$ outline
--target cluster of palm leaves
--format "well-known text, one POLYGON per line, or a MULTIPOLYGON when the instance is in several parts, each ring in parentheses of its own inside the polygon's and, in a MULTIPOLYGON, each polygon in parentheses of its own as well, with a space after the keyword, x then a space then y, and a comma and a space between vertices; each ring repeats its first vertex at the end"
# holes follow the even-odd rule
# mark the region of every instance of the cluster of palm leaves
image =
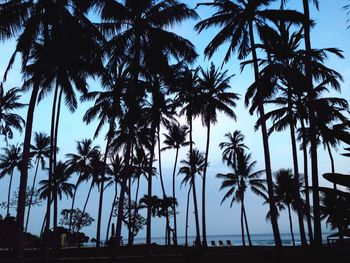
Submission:
MULTIPOLYGON (((45 232, 47 239, 52 220, 54 231, 57 227, 57 204, 63 193, 72 198, 71 210, 75 208, 76 191, 83 180, 91 183, 83 210, 85 211, 93 187, 97 185, 99 193, 96 246, 100 247, 102 212, 104 202, 104 190, 112 184, 116 187, 109 220, 110 225, 113 208, 118 200, 115 242, 118 250, 123 222, 125 201, 138 203, 138 192, 141 175, 147 179, 147 193, 143 200, 147 208, 146 223, 146 243, 151 244, 151 221, 155 211, 166 218, 166 231, 169 242, 172 232, 173 244, 177 245, 176 178, 179 148, 189 145, 189 151, 179 170, 184 176, 183 184, 189 184, 187 210, 191 193, 193 197, 196 237, 195 244, 206 246, 206 184, 211 128, 217 122, 219 111, 236 120, 234 109, 239 98, 238 94, 229 91, 232 76, 213 64, 207 69, 193 66, 198 56, 192 43, 171 30, 173 26, 190 19, 198 19, 197 11, 176 0, 153 1, 149 0, 62 1, 50 0, 21 1, 3 0, 0 4, 0 40, 16 39, 16 49, 10 60, 4 79, 19 54, 22 61, 23 85, 21 89, 12 89, 5 94, 1 85, 1 102, 0 131, 5 137, 12 138, 12 128, 21 130, 24 120, 12 112, 24 106, 18 102, 20 91, 30 91, 20 168, 21 174, 17 212, 18 232, 18 257, 22 256, 24 224, 26 191, 30 159, 34 160, 36 169, 33 181, 34 190, 39 165, 45 166, 44 159, 48 159, 48 179, 40 183, 40 188, 47 201, 45 232), (77 153, 67 155, 67 162, 57 162, 57 144, 62 98, 70 111, 74 112, 78 106, 77 91, 83 101, 93 101, 93 105, 82 118, 87 125, 97 120, 95 139, 106 125, 105 148, 93 147, 91 139, 77 142, 77 153), (36 104, 53 92, 50 136, 36 134, 36 138, 45 137, 45 149, 31 146, 32 129, 36 104), (161 164, 161 151, 174 148, 176 152, 171 195, 166 191, 161 164), (207 140, 204 154, 194 147, 193 120, 198 116, 207 130, 207 140), (159 175, 163 197, 153 202, 153 178, 159 175), (200 225, 196 179, 199 175, 202 185, 202 222, 200 225), (87 84, 89 77, 98 79, 102 90, 90 91, 87 84), (168 130, 162 147, 161 136, 163 128, 168 130), (179 116, 185 116, 186 126, 179 123, 179 116), (135 182, 137 187, 135 199, 131 195, 135 182), (74 185, 67 181, 72 175, 76 178, 74 185), (157 156, 159 168, 153 167, 157 156), (170 215, 174 221, 170 225, 170 215), (54 209, 51 217, 51 204, 54 209)), ((317 145, 321 142, 328 150, 332 163, 332 173, 335 169, 332 150, 340 141, 334 135, 335 130, 347 131, 348 102, 344 99, 324 96, 330 88, 340 91, 341 75, 324 64, 328 56, 333 55, 342 58, 342 52, 335 48, 313 49, 311 45, 309 1, 303 0, 303 12, 287 9, 287 1, 215 0, 205 3, 199 3, 197 7, 214 7, 214 15, 196 24, 195 29, 199 33, 213 27, 219 31, 204 50, 204 55, 210 59, 222 45, 229 43, 222 64, 230 63, 236 53, 243 69, 250 65, 254 68, 254 78, 245 95, 245 102, 251 114, 258 112, 257 129, 261 128, 264 150, 266 181, 257 176, 262 172, 252 173, 254 164, 242 145, 222 145, 224 161, 233 170, 232 174, 218 176, 227 180, 223 188, 235 186, 227 197, 231 195, 242 204, 241 223, 249 233, 244 204, 244 190, 249 184, 254 192, 266 188, 272 227, 276 246, 282 245, 278 224, 278 201, 275 197, 268 138, 271 133, 289 128, 293 153, 293 171, 296 182, 300 180, 297 156, 297 138, 300 142, 304 155, 304 169, 305 187, 309 187, 308 176, 308 147, 310 147, 311 159, 314 233, 308 237, 316 246, 322 243, 318 186, 317 145), (265 113, 265 105, 275 105, 274 110, 265 113), (280 2, 280 8, 272 9, 273 2, 280 2)), ((307 244, 303 219, 305 214, 311 234, 311 214, 310 196, 306 194, 306 213, 304 209, 298 188, 295 198, 302 244, 307 244)), ((12 174, 17 164, 6 168, 6 173, 12 174)), ((132 225, 129 221, 129 235, 132 236, 132 225)))

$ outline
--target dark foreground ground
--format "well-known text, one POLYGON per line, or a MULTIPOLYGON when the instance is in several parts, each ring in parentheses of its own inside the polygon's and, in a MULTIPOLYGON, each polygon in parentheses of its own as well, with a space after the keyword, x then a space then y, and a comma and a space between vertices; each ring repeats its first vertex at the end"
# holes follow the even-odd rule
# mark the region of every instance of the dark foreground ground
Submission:
MULTIPOLYGON (((102 263, 116 262, 120 263, 124 262, 147 263, 188 263, 192 262, 197 263, 212 263, 216 262, 221 263, 291 263, 301 263, 305 262, 312 263, 350 263, 350 248, 334 248, 326 247, 316 251, 310 248, 284 248, 280 250, 270 247, 254 247, 250 248, 238 247, 213 247, 205 249, 200 249, 179 247, 179 248, 159 246, 153 246, 151 255, 145 246, 136 246, 130 248, 126 247, 122 247, 118 257, 114 259, 111 258, 112 251, 108 248, 102 248, 98 250, 94 248, 79 248, 62 249, 56 252, 52 251, 50 257, 50 262, 54 263, 58 262, 71 263, 102 263)), ((38 250, 27 250, 25 253, 25 262, 42 262, 42 253, 38 250)), ((0 262, 16 262, 13 254, 9 251, 0 251, 0 262)))

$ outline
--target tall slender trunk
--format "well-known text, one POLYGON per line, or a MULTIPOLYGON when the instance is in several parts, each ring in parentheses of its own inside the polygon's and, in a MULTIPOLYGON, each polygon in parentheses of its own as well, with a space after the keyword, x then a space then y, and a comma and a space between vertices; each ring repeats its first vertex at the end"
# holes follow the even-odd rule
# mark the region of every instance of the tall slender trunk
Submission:
POLYGON ((301 120, 301 125, 303 137, 302 140, 303 140, 302 145, 303 150, 304 168, 304 173, 305 193, 305 210, 308 228, 308 231, 309 241, 312 246, 313 242, 313 235, 312 224, 310 208, 310 197, 309 190, 308 169, 308 154, 306 144, 306 131, 304 121, 305 120, 301 120))
MULTIPOLYGON (((137 213, 138 215, 138 197, 139 193, 140 179, 140 175, 137 179, 137 183, 135 197, 135 206, 136 204, 134 211, 134 217, 136 220, 137 213)), ((136 222, 134 219, 133 223, 133 229, 135 228, 135 224, 136 222)), ((134 241, 134 236, 132 236, 132 245, 134 241)))
POLYGON ((28 170, 30 155, 30 147, 32 131, 33 121, 35 106, 39 90, 39 85, 34 84, 28 108, 27 115, 24 140, 23 149, 22 165, 20 181, 18 202, 16 219, 18 223, 18 229, 17 227, 18 232, 16 236, 16 250, 15 248, 16 260, 19 262, 23 262, 23 235, 24 221, 25 207, 26 191, 28 175, 28 170))
POLYGON ((290 132, 292 147, 293 163, 294 173, 294 177, 296 182, 295 197, 297 212, 298 216, 299 224, 300 237, 302 246, 308 245, 307 244, 305 232, 302 203, 300 195, 300 188, 299 184, 300 180, 298 162, 297 150, 295 134, 295 130, 292 112, 292 103, 291 96, 292 96, 290 87, 289 89, 288 94, 289 121, 290 131, 290 132))
MULTIPOLYGON (((174 167, 172 179, 172 189, 174 201, 176 198, 176 178, 175 180, 176 173, 176 169, 178 157, 179 150, 177 147, 176 152, 174 167)), ((174 229, 174 235, 173 239, 174 241, 174 245, 176 246, 178 245, 177 238, 177 225, 176 216, 177 218, 176 211, 176 206, 175 201, 173 205, 174 229)))
MULTIPOLYGON (((329 142, 326 143, 328 153, 329 155, 330 160, 331 164, 331 171, 333 175, 335 172, 335 167, 334 160, 331 149, 329 142)), ((333 183, 333 187, 336 191, 337 187, 336 183, 333 183)))
POLYGON ((57 185, 56 173, 57 169, 57 146, 58 130, 60 115, 61 104, 63 91, 63 88, 61 88, 59 95, 57 109, 55 122, 56 122, 54 127, 55 127, 54 141, 53 148, 53 179, 54 177, 53 184, 53 189, 54 211, 53 219, 54 235, 54 247, 55 249, 59 247, 59 238, 57 230, 58 210, 58 206, 57 185))
MULTIPOLYGON (((264 110, 263 101, 261 101, 258 106, 259 115, 262 120, 261 130, 262 134, 264 152, 265 162, 265 167, 267 182, 269 199, 269 203, 271 214, 271 221, 274 237, 276 247, 281 247, 282 245, 277 218, 277 209, 275 203, 273 191, 273 183, 271 165, 269 146, 265 116, 264 110)), ((254 69, 255 81, 258 81, 259 77, 259 72, 258 61, 256 52, 255 48, 254 34, 253 27, 253 23, 251 20, 249 24, 249 29, 250 39, 252 50, 253 63, 254 69)))
POLYGON ((132 130, 129 130, 129 133, 126 144, 125 157, 125 168, 121 177, 121 189, 119 197, 119 203, 117 217, 116 231, 115 246, 114 255, 118 255, 120 246, 123 217, 123 213, 125 196, 126 188, 127 178, 130 173, 131 169, 130 163, 130 159, 133 134, 132 130))
POLYGON ((26 222, 25 228, 25 232, 29 231, 28 230, 28 228, 30 213, 31 207, 33 199, 34 192, 35 188, 36 179, 39 165, 39 159, 37 159, 36 162, 36 167, 32 185, 30 198, 28 208, 26 222))
MULTIPOLYGON (((132 231, 133 227, 131 219, 131 212, 132 198, 131 191, 132 183, 132 179, 130 176, 128 179, 128 213, 128 218, 129 222, 128 227, 128 246, 131 246, 132 244, 132 231)), ((131 161, 132 163, 132 159, 131 157, 131 161)))
POLYGON ((241 202, 240 220, 241 225, 241 229, 242 245, 245 246, 246 246, 245 241, 244 225, 244 220, 243 207, 243 203, 241 202))
POLYGON ((56 107, 58 91, 59 87, 57 83, 56 84, 53 101, 52 110, 51 122, 50 141, 49 167, 48 176, 48 188, 47 207, 45 231, 46 240, 45 241, 45 261, 48 261, 49 255, 50 226, 51 220, 51 205, 53 199, 54 203, 55 203, 54 193, 54 189, 52 189, 52 182, 55 181, 53 172, 54 172, 53 162, 54 150, 55 152, 54 145, 54 139, 55 123, 55 119, 56 107))
POLYGON ((248 223, 247 217, 245 209, 244 200, 244 196, 242 199, 242 207, 244 219, 246 228, 247 235, 249 246, 252 246, 252 242, 251 240, 249 228, 248 223))
MULTIPOLYGON (((75 200, 78 186, 80 182, 81 173, 80 171, 78 179, 74 187, 74 191, 72 200, 71 211, 74 209, 75 200)), ((69 226, 69 232, 68 230, 69 234, 71 232, 72 224, 72 214, 74 213, 70 213, 69 226)))
POLYGON ((200 246, 201 245, 200 232, 199 220, 198 211, 197 199, 196 194, 195 175, 194 169, 193 165, 194 165, 192 160, 193 160, 193 149, 192 143, 193 145, 192 131, 193 127, 192 122, 192 118, 191 116, 189 121, 190 123, 190 132, 189 130, 190 136, 190 153, 191 173, 191 179, 193 196, 194 208, 195 217, 196 235, 195 245, 198 246, 200 246))
POLYGON ((147 209, 146 236, 146 243, 148 246, 151 245, 151 236, 152 208, 151 200, 152 196, 152 181, 154 153, 155 147, 155 132, 156 128, 154 124, 153 123, 151 128, 152 140, 152 144, 151 148, 149 165, 148 170, 148 188, 147 195, 149 200, 148 203, 147 209))
MULTIPOLYGON (((157 130, 157 136, 158 156, 159 174, 163 196, 163 199, 167 197, 165 189, 163 177, 162 172, 161 152, 161 148, 160 133, 160 125, 158 125, 157 130)), ((170 229, 169 220, 169 214, 168 209, 167 207, 165 215, 166 223, 166 227, 165 232, 168 233, 170 229)), ((170 235, 171 234, 167 235, 167 240, 169 241, 170 235)), ((168 242, 168 245, 170 245, 169 243, 171 242, 168 242)))
POLYGON ((293 225, 292 221, 291 212, 290 204, 287 205, 288 211, 288 215, 289 219, 290 229, 292 240, 293 246, 295 246, 295 242, 293 230, 293 225))
POLYGON ((189 211, 190 195, 191 193, 192 185, 190 185, 187 196, 186 213, 186 217, 185 234, 185 245, 187 248, 188 244, 188 231, 189 223, 188 225, 189 211))
POLYGON ((105 174, 107 162, 108 153, 111 139, 111 134, 113 130, 114 120, 113 118, 110 122, 109 130, 108 130, 106 146, 104 156, 103 165, 103 169, 100 187, 99 205, 98 212, 98 217, 96 235, 96 248, 100 248, 101 226, 102 214, 103 204, 104 184, 105 174))
POLYGON ((11 190, 12 186, 13 176, 14 169, 13 168, 10 175, 10 179, 8 191, 8 196, 7 200, 8 198, 7 205, 7 217, 11 216, 10 215, 10 204, 11 190))
POLYGON ((108 222, 107 226, 106 237, 106 242, 110 241, 109 240, 109 236, 110 226, 113 215, 114 208, 117 200, 117 181, 115 184, 115 193, 113 199, 112 205, 111 208, 108 222))
POLYGON ((311 51, 310 26, 309 19, 310 21, 310 16, 309 5, 308 0, 303 0, 304 14, 306 22, 304 24, 304 35, 306 55, 306 62, 305 66, 307 86, 307 92, 309 112, 311 151, 312 182, 313 190, 313 207, 314 229, 314 247, 322 247, 322 232, 321 228, 320 207, 320 202, 318 189, 319 187, 318 175, 317 152, 316 130, 314 98, 313 81, 311 61, 311 51))
POLYGON ((205 210, 206 202, 206 178, 208 162, 209 149, 210 137, 210 120, 207 120, 207 137, 206 146, 205 159, 205 163, 203 175, 202 188, 202 226, 203 246, 206 247, 207 247, 206 228, 206 212, 205 214, 206 208, 205 210))
POLYGON ((85 201, 82 213, 84 214, 86 210, 86 209, 90 196, 94 183, 93 178, 88 192, 88 193, 87 197, 85 201))

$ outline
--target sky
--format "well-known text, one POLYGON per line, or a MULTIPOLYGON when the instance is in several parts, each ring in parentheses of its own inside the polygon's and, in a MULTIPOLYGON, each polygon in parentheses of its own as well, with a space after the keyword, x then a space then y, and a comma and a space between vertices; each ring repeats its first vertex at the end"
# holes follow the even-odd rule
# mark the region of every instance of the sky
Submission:
MULTIPOLYGON (((250 115, 242 99, 235 110, 238 118, 236 122, 220 114, 216 125, 212 127, 210 142, 209 164, 207 178, 207 235, 240 234, 240 214, 239 205, 235 204, 230 209, 229 202, 220 205, 224 192, 219 191, 221 181, 215 178, 216 173, 224 173, 228 171, 221 159, 221 153, 218 144, 224 140, 224 134, 236 130, 242 131, 245 136, 245 144, 249 147, 253 160, 257 160, 256 170, 264 169, 264 159, 261 132, 254 130, 254 124, 257 119, 256 115, 250 115)), ((330 56, 327 62, 328 66, 340 72, 344 78, 342 85, 342 94, 330 93, 348 99, 350 94, 349 86, 350 80, 350 45, 350 30, 347 30, 346 12, 341 9, 349 1, 343 0, 321 0, 319 12, 312 7, 311 16, 317 25, 312 29, 312 47, 319 48, 337 47, 344 51, 345 59, 341 60, 330 56)), ((58 159, 64 161, 65 153, 74 153, 76 141, 86 138, 92 138, 96 127, 96 121, 87 126, 82 122, 82 117, 88 108, 92 106, 92 102, 85 102, 80 104, 76 112, 72 114, 64 106, 62 110, 59 130, 58 145, 60 150, 58 159)), ((221 64, 226 51, 224 47, 219 49, 210 61, 202 55, 204 48, 218 31, 215 27, 198 35, 192 28, 199 21, 187 21, 171 30, 190 40, 194 44, 199 55, 197 64, 206 69, 213 61, 217 66, 221 64)), ((246 193, 246 210, 251 233, 256 234, 272 233, 271 225, 265 219, 268 208, 260 197, 255 196, 251 191, 246 193)), ((291 144, 288 131, 272 134, 269 139, 273 172, 283 168, 292 168, 291 144)), ((245 91, 253 81, 253 74, 252 69, 248 68, 241 73, 239 61, 234 55, 230 62, 223 66, 223 70, 228 70, 228 74, 236 75, 231 79, 232 91, 238 93, 243 99, 245 91)), ((52 93, 36 106, 33 131, 49 133, 52 102, 52 93)), ((183 237, 185 230, 185 216, 187 189, 184 185, 180 188, 181 176, 179 174, 176 187, 178 202, 178 235, 183 237)), ((172 172, 175 155, 175 151, 164 151, 162 155, 162 165, 166 191, 170 194, 172 172)), ((91 226, 82 230, 91 238, 96 236, 96 226, 99 194, 97 188, 93 188, 87 211, 96 220, 91 226)), ((39 234, 45 210, 45 203, 32 209, 29 227, 30 233, 39 234)), ((0 43, 0 76, 2 76, 15 46, 14 40, 4 43, 0 43)), ((17 59, 4 85, 5 89, 22 86, 22 81, 20 70, 20 59, 17 59)), ((199 119, 194 121, 194 133, 193 137, 197 148, 205 152, 206 132, 199 119)), ((113 196, 113 186, 105 191, 102 224, 102 238, 105 238, 105 230, 113 196)), ((335 164, 336 172, 349 173, 349 160, 339 154, 342 150, 342 145, 335 155, 335 164)), ((322 146, 319 146, 319 167, 320 175, 330 170, 330 161, 322 146)), ((164 219, 154 219, 152 225, 152 237, 164 237, 164 219)), ((90 183, 84 183, 79 186, 76 203, 78 207, 82 209, 90 183)), ((6 200, 9 176, 1 180, 0 203, 6 200)), ((282 212, 279 223, 281 233, 289 233, 289 227, 286 213, 282 212)), ((201 19, 207 18, 213 11, 206 7, 199 7, 197 11, 201 19)), ((154 194, 161 196, 160 178, 154 180, 154 194)), ((59 204, 59 210, 70 207, 71 201, 64 197, 59 204)), ((104 134, 102 133, 93 143, 105 148, 104 134)), ((290 1, 289 7, 294 9, 302 10, 301 1, 290 1)), ((23 143, 23 134, 15 133, 14 139, 10 143, 23 143)), ((89 86, 91 90, 99 90, 100 86, 97 81, 89 80, 89 86)), ((189 235, 195 235, 194 218, 190 217, 189 235)), ((13 191, 19 186, 19 171, 14 174, 13 191)), ((141 190, 141 196, 146 193, 146 182, 143 178, 141 190)), ((40 170, 38 180, 46 179, 47 174, 40 170)), ((25 103, 29 103, 29 94, 24 94, 21 101, 25 103)), ((184 1, 191 7, 195 7, 197 0, 184 1)), ((185 157, 187 149, 181 149, 179 160, 185 157)), ((299 170, 303 169, 301 152, 299 152, 299 170)), ((293 215, 295 232, 298 232, 296 215, 293 215)), ((30 171, 28 185, 32 183, 34 171, 30 171)), ((320 176, 320 184, 326 186, 330 185, 320 176)), ((138 237, 145 237, 145 228, 140 232, 138 237)), ((6 147, 5 140, 0 140, 0 147, 6 147)), ((27 110, 21 110, 20 115, 25 118, 27 110)), ((197 187, 197 196, 201 196, 201 187, 197 187)), ((123 227, 123 236, 127 236, 126 228, 123 227)), ((71 182, 75 183, 76 177, 72 176, 71 182)), ((6 210, 0 210, 0 214, 4 215, 6 210)), ((202 198, 198 198, 200 208, 202 198)), ((329 231, 324 223, 324 230, 329 231)), ((11 213, 15 216, 15 208, 11 213)), ((202 185, 198 179, 197 185, 202 185)), ((162 133, 166 132, 163 127, 162 133)), ((191 213, 193 208, 191 203, 191 213)))

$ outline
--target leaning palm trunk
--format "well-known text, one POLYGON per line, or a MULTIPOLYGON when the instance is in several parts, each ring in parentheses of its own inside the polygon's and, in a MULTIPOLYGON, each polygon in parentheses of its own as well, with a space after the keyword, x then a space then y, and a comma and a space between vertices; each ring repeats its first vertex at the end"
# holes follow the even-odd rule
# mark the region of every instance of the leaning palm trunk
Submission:
MULTIPOLYGON (((176 195, 176 179, 175 181, 177 161, 178 157, 179 149, 176 149, 176 153, 174 167, 172 180, 173 180, 172 185, 173 197, 175 201, 176 195)), ((177 229, 176 212, 176 205, 174 201, 173 206, 173 210, 174 224, 174 228, 173 241, 175 246, 177 246, 177 229)))
POLYGON ((310 133, 311 149, 311 161, 313 196, 313 206, 314 228, 314 246, 318 247, 322 247, 322 233, 321 229, 320 206, 319 189, 318 175, 317 152, 316 130, 315 113, 313 82, 312 70, 311 61, 311 55, 312 47, 311 49, 310 28, 310 16, 309 5, 308 0, 303 0, 303 4, 305 20, 304 27, 304 35, 306 55, 306 62, 305 66, 307 87, 307 94, 309 110, 310 133))
POLYGON ((308 173, 308 153, 306 143, 306 131, 305 126, 303 118, 301 121, 302 135, 302 146, 303 150, 304 168, 304 173, 305 193, 305 210, 308 228, 308 231, 309 241, 312 246, 313 243, 313 235, 312 224, 310 208, 310 201, 308 173))
POLYGON ((193 163, 193 156, 192 158, 193 153, 192 144, 193 140, 192 135, 192 131, 193 127, 192 122, 192 116, 190 119, 190 132, 189 130, 190 138, 190 152, 191 178, 192 190, 193 194, 194 210, 195 215, 196 235, 195 245, 198 246, 200 246, 201 245, 200 234, 199 217, 198 214, 198 209, 196 193, 195 177, 193 163))
POLYGON ((245 209, 244 200, 244 196, 243 194, 242 201, 242 207, 243 213, 245 224, 247 235, 249 246, 253 246, 252 245, 250 234, 248 223, 247 217, 245 209))
POLYGON ((13 168, 10 175, 10 180, 9 184, 8 193, 7 210, 7 217, 11 216, 10 215, 10 202, 11 190, 12 186, 13 174, 13 168))
POLYGON ((243 205, 242 201, 241 204, 241 213, 240 217, 241 229, 242 245, 245 246, 246 246, 245 241, 244 223, 243 205))
POLYGON ((113 215, 114 208, 117 200, 117 183, 115 183, 115 192, 112 204, 110 213, 108 222, 107 226, 106 237, 106 242, 110 241, 109 240, 109 234, 111 222, 113 215))
POLYGON ((28 206, 27 216, 26 220, 25 231, 26 232, 28 231, 28 227, 30 214, 31 207, 33 199, 34 192, 35 188, 36 179, 39 166, 39 159, 37 159, 36 162, 36 167, 34 176, 33 181, 33 182, 30 194, 30 198, 28 206))
POLYGON ((293 162, 294 172, 295 182, 296 180, 295 198, 298 217, 299 223, 299 227, 301 242, 302 246, 308 245, 307 244, 306 237, 305 233, 304 224, 303 210, 302 205, 300 194, 299 180, 300 182, 299 175, 298 160, 295 134, 295 130, 294 123, 291 110, 292 105, 291 98, 291 91, 289 88, 288 97, 289 111, 290 123, 289 121, 291 140, 292 146, 293 162))
POLYGON ((295 242, 293 230, 293 225, 292 221, 291 212, 290 204, 287 205, 288 210, 288 214, 290 226, 290 230, 292 239, 293 246, 295 246, 295 242))
POLYGON ((96 241, 96 248, 99 248, 100 246, 101 226, 102 213, 103 203, 104 184, 104 180, 106 168, 108 154, 111 138, 111 132, 112 134, 114 120, 111 120, 111 121, 107 137, 107 141, 105 151, 103 163, 103 169, 101 182, 100 189, 99 203, 98 216, 97 226, 96 241))
POLYGON ((84 214, 86 210, 86 209, 90 196, 94 183, 93 179, 92 181, 88 192, 87 198, 86 198, 82 213, 84 214))
POLYGON ((206 177, 208 162, 209 149, 210 135, 210 119, 207 124, 208 125, 207 130, 207 140, 206 144, 205 161, 203 174, 202 189, 202 226, 203 246, 206 247, 207 247, 206 228, 206 216, 205 211, 206 211, 205 207, 206 201, 206 177))
MULTIPOLYGON (((132 230, 133 226, 132 225, 131 212, 132 206, 131 208, 132 202, 131 190, 132 184, 132 179, 130 176, 128 179, 128 213, 128 221, 129 219, 128 228, 128 246, 132 246, 133 241, 132 240, 132 230)), ((132 158, 131 159, 132 161, 132 158)), ((132 164, 131 165, 132 167, 132 164)))
MULTIPOLYGON (((327 149, 331 163, 331 171, 333 175, 335 172, 335 167, 333 155, 331 149, 329 142, 326 143, 327 149)), ((333 187, 336 191, 337 189, 336 183, 333 183, 333 187)))
MULTIPOLYGON (((78 186, 80 182, 80 178, 82 173, 80 172, 78 179, 74 187, 74 191, 72 201, 71 210, 71 212, 74 208, 75 200, 78 186)), ((70 213, 69 226, 69 232, 68 230, 69 234, 71 232, 72 222, 72 217, 73 213, 72 212, 70 213)))
MULTIPOLYGON (((265 116, 263 104, 263 101, 261 101, 258 106, 258 110, 262 121, 261 127, 263 143, 264 152, 265 160, 265 166, 267 182, 268 193, 269 199, 269 203, 271 214, 271 221, 274 237, 276 247, 281 247, 282 245, 277 218, 277 209, 275 203, 273 191, 273 183, 270 157, 268 137, 267 132, 265 116)), ((259 73, 258 60, 255 48, 254 36, 253 27, 253 23, 251 20, 249 23, 249 29, 250 39, 252 50, 253 64, 254 68, 255 80, 257 83, 259 79, 259 73)))
POLYGON ((186 213, 186 218, 185 235, 185 245, 187 248, 188 244, 188 230, 189 224, 188 226, 189 210, 190 197, 192 186, 193 185, 190 185, 187 196, 186 213))

